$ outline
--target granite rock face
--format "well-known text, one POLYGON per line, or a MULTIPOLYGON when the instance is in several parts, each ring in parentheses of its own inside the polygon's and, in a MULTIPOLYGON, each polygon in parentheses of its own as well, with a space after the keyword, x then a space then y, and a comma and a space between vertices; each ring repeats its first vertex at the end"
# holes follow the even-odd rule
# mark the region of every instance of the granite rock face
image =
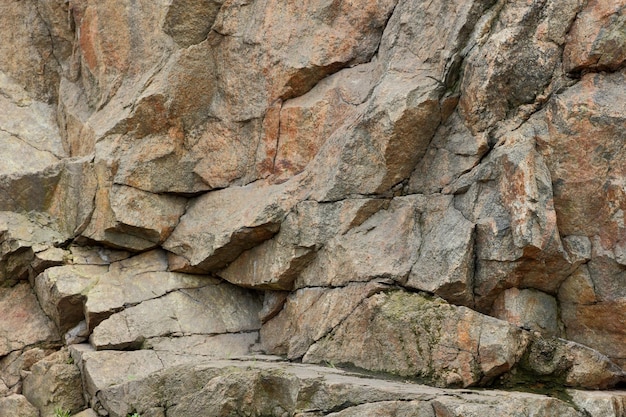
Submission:
POLYGON ((0 9, 0 259, 0 415, 49 416, 57 409, 88 416, 292 415, 301 417, 374 415, 459 416, 624 416, 626 372, 626 2, 622 0, 469 0, 282 1, 274 0, 72 0, 6 0, 0 9))

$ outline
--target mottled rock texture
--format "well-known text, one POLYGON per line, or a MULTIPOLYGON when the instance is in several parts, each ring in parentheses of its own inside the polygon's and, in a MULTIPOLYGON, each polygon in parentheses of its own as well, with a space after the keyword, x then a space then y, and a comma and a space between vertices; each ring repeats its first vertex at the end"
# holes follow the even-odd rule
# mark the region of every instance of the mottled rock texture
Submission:
POLYGON ((626 385, 626 1, 622 0, 161 0, 4 0, 0 6, 0 297, 0 416, 49 416, 57 409, 90 416, 196 417, 200 415, 293 416, 573 416, 624 417, 626 400, 623 391, 597 391, 626 385))

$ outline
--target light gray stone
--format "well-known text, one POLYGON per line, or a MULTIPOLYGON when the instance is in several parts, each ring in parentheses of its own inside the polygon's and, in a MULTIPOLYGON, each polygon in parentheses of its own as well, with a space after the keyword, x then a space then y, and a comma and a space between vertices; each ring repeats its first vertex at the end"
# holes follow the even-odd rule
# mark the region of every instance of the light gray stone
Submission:
MULTIPOLYGON (((319 249, 328 244, 332 237, 346 233, 351 229, 357 227, 373 214, 388 203, 384 199, 347 199, 336 203, 321 204, 313 201, 304 201, 297 204, 287 216, 281 225, 281 229, 275 237, 243 253, 225 269, 219 272, 220 276, 234 284, 254 288, 284 290, 292 289, 296 280, 295 287, 302 285, 307 280, 306 276, 312 274, 303 271, 316 256, 324 258, 325 252, 315 254, 319 249)), ((312 271, 333 267, 328 260, 314 261, 323 265, 311 266, 312 271)), ((304 285, 318 285, 324 281, 320 276, 304 285)))
POLYGON ((423 241, 419 221, 420 209, 425 205, 425 198, 422 196, 396 197, 391 202, 356 227, 328 241, 320 251, 315 259, 301 274, 296 283, 296 287, 343 286, 351 282, 368 281, 379 278, 404 283, 418 256, 418 249, 423 241), (396 236, 394 240, 389 239, 390 234, 396 236))
POLYGON ((447 196, 431 196, 425 209, 421 215, 422 233, 421 244, 417 249, 418 256, 412 267, 406 283, 406 287, 433 293, 445 299, 450 303, 472 307, 474 303, 474 241, 475 237, 474 224, 465 218, 461 212, 454 208, 453 199, 447 196))
POLYGON ((62 158, 69 156, 63 146, 58 126, 55 121, 53 107, 34 98, 4 72, 0 71, 0 97, 0 141, 3 147, 3 152, 0 158, 0 176, 31 173, 43 170, 48 167, 57 163, 62 158), (21 155, 17 159, 15 155, 21 155))
POLYGON ((374 281, 367 283, 354 283, 345 287, 333 288, 316 287, 299 289, 289 295, 281 312, 275 317, 264 324, 260 331, 261 343, 266 353, 284 355, 291 359, 299 359, 304 355, 312 344, 322 338, 335 327, 344 321, 367 297, 389 287, 383 283, 374 281))
MULTIPOLYGON (((209 412, 211 415, 236 414, 281 416, 285 415, 308 416, 330 415, 334 416, 387 415, 430 417, 439 416, 515 416, 522 415, 583 417, 572 405, 558 399, 536 394, 505 391, 476 391, 439 389, 412 383, 374 379, 328 367, 297 364, 275 363, 261 356, 253 361, 207 361, 168 367, 158 371, 129 380, 120 377, 117 384, 100 386, 95 406, 100 407, 114 417, 124 417, 135 410, 141 414, 166 411, 167 415, 185 417, 209 412)), ((125 356, 133 356, 138 352, 125 352, 116 356, 121 363, 126 363, 125 356)), ((111 352, 98 352, 94 355, 105 355, 111 352)), ((124 374, 121 366, 119 373, 124 374)))
POLYGON ((98 415, 93 409, 89 408, 74 415, 74 417, 98 417, 98 415))
MULTIPOLYGON (((150 251, 124 260, 125 254, 108 251, 102 248, 86 255, 87 264, 68 265, 50 268, 35 279, 35 289, 43 309, 52 318, 63 333, 78 325, 82 320, 86 320, 89 331, 112 314, 126 307, 135 305, 143 301, 159 297, 177 289, 186 288, 195 288, 210 284, 217 284, 218 280, 207 277, 168 272, 167 255, 162 251, 150 251), (92 261, 106 265, 91 265, 92 261), (121 256, 123 260, 115 261, 117 256, 121 256)), ((84 262, 84 258, 75 259, 84 262)))
POLYGON ((567 417, 579 417, 583 415, 573 407, 559 399, 546 397, 543 401, 539 401, 536 397, 530 394, 518 393, 513 394, 507 393, 501 393, 497 396, 487 394, 487 398, 480 401, 476 395, 469 394, 460 398, 448 397, 437 398, 432 404, 436 415, 441 415, 455 417, 478 417, 487 415, 500 416, 508 416, 525 415, 555 415, 567 417), (480 403, 475 403, 472 399, 476 399, 480 403))
POLYGON ((114 314, 95 327, 90 338, 90 343, 98 349, 120 349, 140 347, 145 340, 156 337, 172 336, 207 335, 226 333, 234 333, 259 330, 260 326, 258 315, 261 308, 261 300, 247 291, 229 284, 209 285, 194 289, 182 289, 171 292, 161 297, 145 301, 114 314), (204 320, 197 320, 202 316, 204 320))

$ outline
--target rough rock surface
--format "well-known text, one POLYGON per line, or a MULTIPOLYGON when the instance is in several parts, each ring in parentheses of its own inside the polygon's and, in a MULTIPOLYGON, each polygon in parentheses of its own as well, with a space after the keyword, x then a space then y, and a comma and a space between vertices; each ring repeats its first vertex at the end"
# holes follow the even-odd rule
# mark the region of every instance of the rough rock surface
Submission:
POLYGON ((626 298, 626 0, 371 0, 285 0, 4 0, 0 6, 0 280, 0 416, 49 416, 56 408, 84 416, 195 417, 199 415, 353 416, 362 415, 624 417, 626 406, 626 298))
POLYGON ((363 415, 382 416, 410 415, 419 417, 493 415, 503 416, 526 415, 551 415, 579 417, 599 411, 622 412, 626 394, 623 390, 601 393, 570 390, 566 401, 541 395, 506 391, 477 391, 434 388, 407 382, 380 380, 328 367, 283 363, 271 357, 261 356, 236 360, 200 360, 164 367, 158 366, 149 373, 137 374, 137 361, 149 358, 139 352, 119 352, 112 358, 105 352, 75 354, 80 357, 90 382, 89 389, 95 392, 92 408, 96 410, 104 408, 114 417, 123 417, 132 412, 148 415, 186 416, 191 415, 234 415, 359 416, 363 415), (118 367, 110 366, 114 360, 118 367))
POLYGON ((39 410, 29 402, 24 396, 17 394, 13 394, 8 396, 0 398, 0 416, 5 417, 15 416, 34 417, 39 416, 39 410))
POLYGON ((75 413, 84 409, 84 399, 82 395, 82 388, 81 373, 70 357, 67 349, 62 349, 37 362, 31 367, 30 372, 24 380, 23 393, 30 403, 36 406, 42 415, 53 415, 57 409, 75 413))
POLYGON ((28 283, 21 283, 11 288, 0 288, 0 305, 4 313, 0 325, 0 356, 4 356, 15 351, 19 351, 25 347, 43 343, 53 343, 59 341, 59 334, 52 321, 42 311, 33 292, 28 283))

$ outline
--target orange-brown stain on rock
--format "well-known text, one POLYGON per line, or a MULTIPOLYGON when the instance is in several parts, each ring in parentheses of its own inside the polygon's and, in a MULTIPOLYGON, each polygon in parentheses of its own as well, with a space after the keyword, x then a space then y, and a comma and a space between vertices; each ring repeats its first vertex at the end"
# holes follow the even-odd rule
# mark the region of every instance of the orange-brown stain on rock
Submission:
POLYGON ((80 46, 84 60, 88 68, 93 72, 95 71, 98 65, 98 60, 96 54, 96 49, 94 43, 97 36, 98 16, 90 9, 86 11, 84 18, 83 17, 79 32, 80 36, 79 40, 80 46))

